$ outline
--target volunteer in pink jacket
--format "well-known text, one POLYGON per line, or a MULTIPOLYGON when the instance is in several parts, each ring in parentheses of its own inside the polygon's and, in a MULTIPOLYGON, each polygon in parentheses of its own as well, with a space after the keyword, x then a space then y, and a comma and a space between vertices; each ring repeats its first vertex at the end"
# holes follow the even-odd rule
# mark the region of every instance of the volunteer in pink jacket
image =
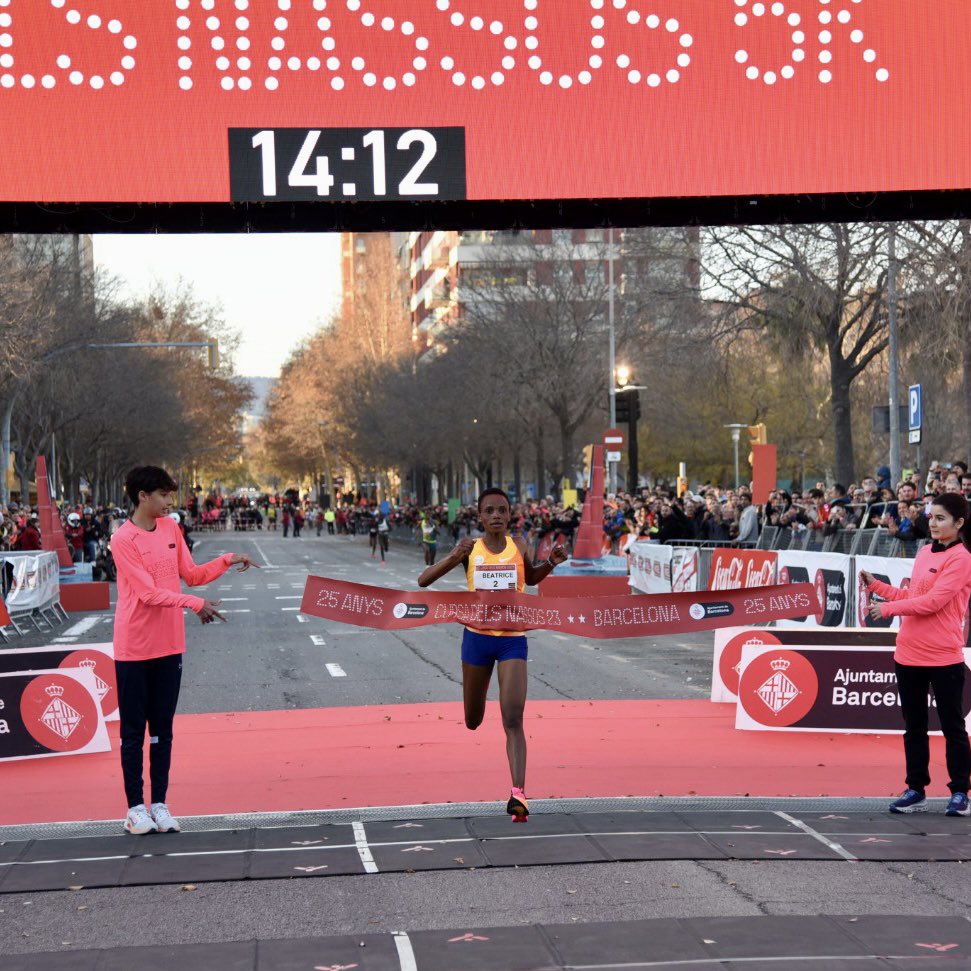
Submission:
POLYGON ((119 701, 122 770, 129 809, 124 830, 137 835, 153 832, 178 832, 180 827, 166 805, 172 744, 174 716, 178 700, 185 647, 183 608, 194 610, 203 624, 226 619, 217 609, 220 602, 182 593, 180 578, 192 587, 208 583, 225 573, 234 564, 241 564, 240 573, 255 564, 246 555, 227 553, 201 567, 193 562, 178 524, 168 517, 177 485, 165 470, 151 465, 131 469, 124 488, 135 509, 130 517, 113 535, 110 546, 117 569, 117 601, 113 636, 119 701), (143 748, 146 726, 150 736, 151 806, 145 807, 143 790, 143 748))
POLYGON ((937 496, 930 507, 929 526, 933 544, 922 548, 916 556, 909 589, 903 590, 877 580, 866 570, 860 574, 869 591, 887 600, 871 604, 870 613, 876 619, 898 616, 902 619, 896 639, 895 666, 905 728, 904 739, 907 790, 888 808, 894 813, 913 813, 927 810, 926 788, 929 784, 928 693, 932 688, 946 745, 946 758, 951 796, 945 813, 949 816, 971 816, 967 794, 971 785, 971 751, 963 713, 965 621, 971 591, 971 511, 967 501, 959 492, 937 496))

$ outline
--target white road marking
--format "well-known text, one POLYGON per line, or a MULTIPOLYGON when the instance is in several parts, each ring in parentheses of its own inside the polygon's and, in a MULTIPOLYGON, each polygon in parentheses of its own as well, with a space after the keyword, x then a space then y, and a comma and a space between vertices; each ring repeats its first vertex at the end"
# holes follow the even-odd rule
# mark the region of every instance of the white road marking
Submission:
POLYGON ((302 599, 302 595, 278 595, 274 597, 277 600, 285 600, 302 599))
POLYGON ((331 676, 336 678, 339 677, 347 677, 346 673, 338 663, 327 663, 326 667, 331 676))
POLYGON ((300 611, 300 607, 281 607, 281 611, 287 612, 300 611))
POLYGON ((555 639, 563 641, 567 641, 571 638, 563 634, 553 633, 551 636, 555 639))
POLYGON ((302 614, 298 614, 297 621, 301 623, 308 623, 307 618, 306 616, 302 614))
POLYGON ((98 617, 86 617, 79 621, 63 632, 62 636, 67 637, 77 637, 83 634, 95 626, 100 622, 101 618, 99 615, 98 617))
POLYGON ((219 590, 229 590, 233 589, 232 583, 228 585, 221 585, 216 588, 219 590))
POLYGON ((326 642, 323 636, 324 635, 314 634, 309 636, 313 644, 317 646, 325 646, 326 642))
POLYGON ((281 584, 277 583, 268 583, 267 585, 266 583, 267 589, 279 589, 281 584))
POLYGON ((240 597, 228 598, 224 597, 220 599, 220 602, 243 602, 248 601, 249 597, 240 597))
POLYGON ((76 637, 70 637, 62 636, 53 638, 53 643, 75 643, 78 638, 76 637))
POLYGON ((820 842, 845 859, 851 861, 858 861, 857 857, 848 851, 841 845, 829 839, 825 836, 809 826, 804 822, 782 811, 775 811, 774 814, 790 823, 820 842))
POLYGON ((253 590, 257 589, 255 584, 247 584, 243 586, 244 591, 245 590, 253 590))
POLYGON ((372 873, 379 871, 373 859, 373 856, 368 845, 364 826, 362 822, 352 822, 352 828, 357 850, 361 859, 365 872, 372 873))
POLYGON ((252 611, 247 608, 239 609, 241 608, 236 608, 232 609, 227 609, 220 612, 225 613, 248 613, 252 611))
POLYGON ((406 932, 393 932, 393 936, 399 960, 400 971, 417 971, 417 963, 410 939, 406 932))
POLYGON ((110 617, 107 617, 103 618, 103 623, 108 624, 114 623, 113 622, 113 617, 108 616, 110 617))
POLYGON ((258 543, 254 540, 251 540, 252 544, 259 554, 264 561, 264 566, 270 568, 274 568, 274 566, 268 559, 265 553, 258 543))
POLYGON ((300 589, 302 588, 306 585, 302 583, 291 583, 290 586, 294 589, 300 589))

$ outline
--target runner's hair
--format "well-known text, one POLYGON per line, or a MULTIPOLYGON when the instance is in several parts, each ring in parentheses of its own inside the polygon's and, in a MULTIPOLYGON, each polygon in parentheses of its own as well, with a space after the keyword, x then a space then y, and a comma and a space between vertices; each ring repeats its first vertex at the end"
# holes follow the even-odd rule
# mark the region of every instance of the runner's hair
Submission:
POLYGON ((478 496, 477 507, 481 511, 483 500, 491 495, 495 495, 502 496, 506 501, 511 510, 512 504, 508 495, 505 491, 497 487, 490 487, 485 490, 478 496))
POLYGON ((940 507, 955 520, 963 519, 963 524, 959 531, 959 536, 967 548, 971 549, 971 509, 967 500, 963 495, 956 493, 944 493, 933 498, 931 505, 940 507))
POLYGON ((137 507, 139 503, 139 493, 143 491, 149 493, 158 490, 173 492, 177 490, 178 486, 167 471, 159 467, 151 466, 141 466, 131 469, 127 474, 125 484, 125 491, 133 506, 137 507))

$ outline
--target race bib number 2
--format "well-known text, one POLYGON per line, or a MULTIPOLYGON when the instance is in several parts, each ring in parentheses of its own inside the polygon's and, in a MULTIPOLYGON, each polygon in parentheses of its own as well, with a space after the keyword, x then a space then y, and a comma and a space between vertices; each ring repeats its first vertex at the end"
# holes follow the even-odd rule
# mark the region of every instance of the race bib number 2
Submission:
POLYGON ((481 565, 474 568, 474 590, 517 590, 517 569, 515 565, 481 565))

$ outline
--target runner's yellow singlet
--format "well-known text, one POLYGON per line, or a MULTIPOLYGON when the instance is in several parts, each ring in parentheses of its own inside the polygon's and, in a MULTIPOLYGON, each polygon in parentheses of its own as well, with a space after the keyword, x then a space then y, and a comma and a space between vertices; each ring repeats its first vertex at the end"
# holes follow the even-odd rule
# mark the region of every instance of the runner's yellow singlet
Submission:
MULTIPOLYGON (((525 571, 523 557, 512 537, 506 536, 506 546, 500 554, 492 553, 481 539, 476 540, 468 559, 467 582, 469 591, 515 590, 522 593, 525 588, 525 571)), ((520 632, 513 631, 481 630, 476 633, 494 636, 521 636, 520 632)))

